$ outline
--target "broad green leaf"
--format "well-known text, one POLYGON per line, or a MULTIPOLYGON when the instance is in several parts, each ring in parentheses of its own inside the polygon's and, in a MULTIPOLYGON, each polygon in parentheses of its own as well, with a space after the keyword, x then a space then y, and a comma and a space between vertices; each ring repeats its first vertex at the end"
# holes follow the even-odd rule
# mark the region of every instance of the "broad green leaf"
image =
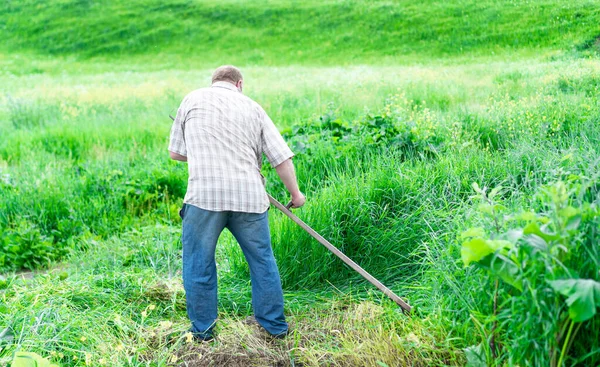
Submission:
POLYGON ((487 244, 495 251, 500 249, 503 248, 512 248, 513 246, 514 245, 510 242, 505 240, 486 240, 487 244))
POLYGON ((461 248, 461 256, 463 263, 467 266, 474 261, 478 261, 482 259, 495 251, 488 246, 485 240, 481 238, 476 238, 468 241, 464 242, 461 248))
POLYGON ((497 251, 498 249, 506 247, 510 247, 513 245, 509 242, 504 240, 485 240, 481 238, 475 238, 464 242, 461 248, 461 257, 466 267, 472 262, 476 262, 497 251))
POLYGON ((522 283, 518 277, 519 269, 517 265, 509 259, 503 256, 496 256, 491 260, 490 267, 493 273, 501 279, 508 284, 521 291, 524 289, 522 283))
POLYGON ((528 234, 534 234, 540 237, 546 241, 547 242, 559 239, 559 236, 555 234, 551 234, 549 233, 543 232, 539 225, 535 222, 532 222, 523 228, 523 234, 527 235, 528 234))
POLYGON ((566 279, 564 280, 557 280, 548 282, 555 291, 567 297, 566 303, 569 307, 569 315, 572 320, 576 322, 583 322, 593 317, 597 312, 596 308, 600 306, 600 282, 590 279, 566 279))
POLYGON ((544 239, 539 236, 534 234, 530 234, 530 235, 524 237, 525 242, 534 248, 543 251, 547 251, 548 247, 547 243, 544 239))
POLYGON ((485 236, 485 232, 483 228, 481 227, 472 227, 461 233, 460 238, 464 240, 464 239, 476 237, 483 237, 485 236))
POLYGON ((506 283, 521 291, 523 290, 522 282, 519 278, 519 268, 517 264, 509 258, 500 254, 490 255, 479 261, 478 264, 483 267, 488 269, 494 276, 496 276, 506 283))

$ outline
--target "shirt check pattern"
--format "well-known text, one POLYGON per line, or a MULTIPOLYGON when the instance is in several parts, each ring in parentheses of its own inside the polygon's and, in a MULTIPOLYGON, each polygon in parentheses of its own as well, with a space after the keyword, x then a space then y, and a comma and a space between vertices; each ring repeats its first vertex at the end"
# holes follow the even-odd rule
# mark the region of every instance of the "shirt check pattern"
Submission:
POLYGON ((263 152, 272 166, 277 166, 294 155, 267 114, 256 102, 239 92, 235 86, 227 82, 216 82, 211 87, 199 89, 188 94, 181 103, 171 129, 169 151, 188 157, 189 185, 183 202, 210 211, 230 211, 254 213, 262 213, 268 209, 269 203, 264 184, 264 177, 260 174, 263 152))

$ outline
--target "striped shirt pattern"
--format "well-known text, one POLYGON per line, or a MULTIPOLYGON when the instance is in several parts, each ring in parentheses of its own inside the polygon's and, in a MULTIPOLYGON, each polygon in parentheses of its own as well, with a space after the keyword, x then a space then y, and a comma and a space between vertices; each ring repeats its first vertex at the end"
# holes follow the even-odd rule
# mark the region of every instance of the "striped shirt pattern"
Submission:
POLYGON ((262 213, 268 209, 269 203, 265 188, 265 178, 260 174, 263 152, 273 168, 294 155, 283 139, 277 128, 260 105, 238 91, 232 83, 222 82, 216 82, 210 87, 196 90, 187 95, 181 103, 171 129, 169 151, 182 155, 187 157, 189 174, 187 191, 184 199, 184 203, 212 211, 230 211, 254 213, 262 213))

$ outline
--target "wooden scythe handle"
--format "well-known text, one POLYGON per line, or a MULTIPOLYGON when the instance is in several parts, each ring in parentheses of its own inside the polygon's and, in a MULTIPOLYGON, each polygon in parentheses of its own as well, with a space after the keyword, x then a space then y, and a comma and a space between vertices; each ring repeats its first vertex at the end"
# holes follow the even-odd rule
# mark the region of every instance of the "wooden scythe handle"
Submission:
POLYGON ((320 243, 333 253, 345 263, 375 286, 395 302, 407 313, 411 313, 411 306, 394 293, 388 288, 362 268, 333 245, 310 227, 290 211, 291 203, 287 207, 272 197, 271 195, 267 194, 270 202, 287 216, 295 222, 320 243))

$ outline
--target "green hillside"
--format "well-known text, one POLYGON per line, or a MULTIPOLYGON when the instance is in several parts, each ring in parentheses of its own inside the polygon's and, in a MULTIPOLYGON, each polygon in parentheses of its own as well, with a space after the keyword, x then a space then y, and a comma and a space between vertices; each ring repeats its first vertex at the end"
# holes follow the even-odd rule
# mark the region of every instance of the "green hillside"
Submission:
POLYGON ((133 55, 155 55, 189 57, 205 65, 217 62, 225 58, 239 64, 275 65, 280 64, 348 64, 366 62, 373 63, 398 60, 465 55, 487 55, 571 48, 600 35, 600 14, 595 0, 558 1, 554 0, 524 1, 465 0, 449 2, 432 0, 417 2, 405 0, 395 1, 256 1, 249 3, 240 1, 144 0, 121 1, 65 0, 53 1, 9 0, 0 3, 0 35, 3 53, 32 52, 44 55, 68 55, 116 58, 133 55))

